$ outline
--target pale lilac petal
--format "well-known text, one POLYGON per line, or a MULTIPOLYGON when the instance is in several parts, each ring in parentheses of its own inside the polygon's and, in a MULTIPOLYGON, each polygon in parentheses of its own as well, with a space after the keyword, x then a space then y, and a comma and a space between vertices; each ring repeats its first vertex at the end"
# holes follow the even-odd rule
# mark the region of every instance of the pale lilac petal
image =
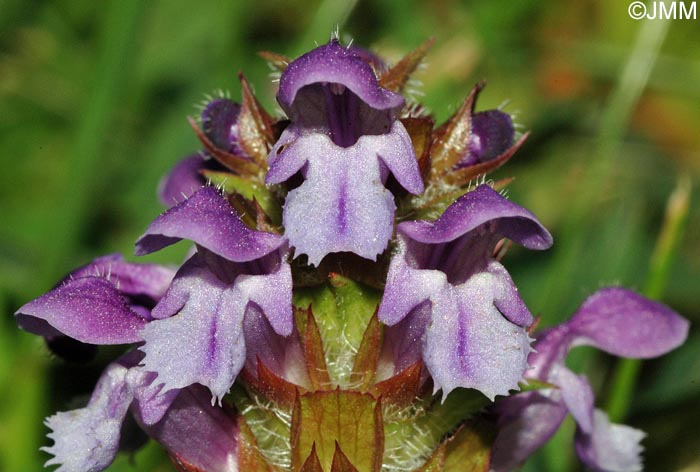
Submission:
POLYGON ((476 388, 492 400, 497 395, 507 395, 510 390, 516 390, 528 366, 527 359, 530 349, 530 339, 525 329, 508 321, 494 306, 495 292, 500 290, 499 282, 490 274, 486 272, 472 277, 466 282, 456 287, 449 286, 447 290, 431 295, 433 313, 432 320, 426 331, 426 344, 423 355, 424 360, 434 382, 436 390, 442 388, 444 397, 455 387, 476 388))
POLYGON ((55 442, 52 446, 41 448, 53 456, 45 465, 60 465, 56 472, 96 472, 104 470, 113 461, 119 446, 120 431, 124 418, 133 399, 133 391, 126 379, 128 368, 118 363, 112 363, 103 373, 87 406, 83 408, 66 412, 60 412, 48 418, 45 424, 53 431, 47 436, 55 442))
POLYGON ((567 409, 554 393, 555 398, 538 392, 529 392, 511 396, 495 405, 499 415, 497 427, 498 431, 492 448, 490 468, 494 472, 508 472, 516 469, 520 464, 548 441, 555 433, 563 421, 567 413, 567 409))
POLYGON ((386 325, 391 326, 398 323, 420 304, 430 299, 431 295, 446 290, 448 283, 444 273, 439 271, 417 270, 409 265, 406 259, 412 256, 407 250, 408 240, 400 235, 397 239, 398 253, 392 258, 381 303, 378 310, 378 319, 386 325))
POLYGON ((517 288, 510 275, 507 271, 499 262, 493 260, 488 263, 487 270, 494 278, 494 305, 508 320, 517 325, 525 327, 529 326, 533 323, 534 319, 529 310, 520 296, 517 288))
POLYGON ((146 343, 140 348, 145 354, 144 369, 158 373, 157 382, 164 384, 163 391, 183 388, 195 383, 200 383, 209 387, 215 398, 221 399, 228 391, 245 361, 245 342, 243 336, 242 323, 248 301, 235 287, 220 281, 196 256, 186 263, 176 277, 170 289, 159 305, 154 310, 154 317, 157 310, 159 318, 146 325, 141 334, 146 343), (166 312, 170 317, 164 318, 166 312))
POLYGON ((577 453, 581 461, 589 468, 594 471, 607 472, 625 472, 642 471, 643 467, 641 455, 643 448, 639 442, 647 435, 642 431, 623 425, 610 423, 606 414, 598 409, 594 411, 592 432, 588 434, 581 430, 577 431, 575 444, 577 453))
POLYGON ((378 156, 394 176, 400 185, 410 193, 417 195, 424 191, 424 184, 417 163, 415 156, 415 151, 410 137, 406 129, 400 121, 395 121, 390 132, 394 137, 390 140, 380 140, 378 137, 374 138, 378 156))
POLYGON ((508 238, 530 249, 542 250, 551 246, 552 238, 549 232, 545 229, 531 212, 511 202, 500 195, 488 185, 481 185, 474 190, 465 194, 452 204, 438 220, 432 221, 421 220, 401 223, 398 227, 399 231, 417 242, 435 244, 446 243, 466 234, 489 222, 493 225, 492 232, 508 238))
POLYGON ((282 133, 280 137, 271 150, 268 155, 268 159, 269 169, 265 178, 266 185, 279 184, 285 182, 301 170, 306 163, 309 156, 304 152, 302 148, 298 148, 290 153, 288 147, 294 146, 295 141, 300 138, 302 134, 302 130, 290 124, 282 133))
POLYGON ((23 329, 33 333, 45 336, 53 336, 63 334, 82 342, 92 344, 121 344, 139 342, 141 338, 139 331, 146 324, 146 320, 131 309, 127 300, 109 281, 101 277, 84 277, 76 279, 68 279, 56 288, 21 307, 15 314, 18 325, 23 329))
MULTIPOLYGON (((160 420, 173 402, 179 391, 174 389, 163 393, 162 386, 156 381, 157 373, 147 371, 141 366, 134 365, 128 372, 127 377, 128 383, 134 387, 134 402, 131 408, 137 410, 142 422, 146 424, 154 424, 160 420)), ((133 351, 139 354, 139 363, 143 358, 143 354, 139 351, 133 351)))
POLYGON ((278 101, 289 117, 294 121, 297 117, 297 113, 294 107, 294 103, 299 91, 306 86, 318 83, 331 83, 340 84, 349 89, 363 101, 373 108, 383 110, 397 110, 403 106, 404 100, 402 96, 380 87, 371 66, 354 49, 341 46, 337 40, 333 40, 327 44, 313 50, 290 63, 280 78, 280 87, 277 96, 278 101))
MULTIPOLYGON (((326 254, 334 252, 352 252, 362 257, 373 260, 385 250, 393 232, 393 218, 395 209, 394 196, 383 186, 379 157, 383 154, 390 155, 391 149, 404 146, 403 126, 396 125, 389 134, 376 136, 363 136, 351 147, 337 147, 325 134, 311 134, 303 136, 287 146, 273 162, 266 183, 277 183, 299 169, 305 159, 305 182, 289 192, 284 206, 283 219, 285 234, 291 245, 296 248, 296 255, 307 254, 311 264, 318 265, 326 254), (289 161, 295 164, 288 166, 289 161)), ((417 171, 417 165, 411 148, 403 158, 412 160, 417 171)))
POLYGON ((577 375, 562 365, 556 367, 551 377, 550 381, 559 387, 562 400, 574 418, 579 428, 586 433, 590 433, 593 428, 594 394, 590 385, 586 377, 577 375))
POLYGON ((291 334, 294 322, 292 308, 292 276, 289 264, 280 262, 275 269, 260 275, 240 275, 235 282, 236 289, 241 297, 256 305, 264 314, 277 334, 287 336, 291 334))
POLYGON ((587 299, 568 323, 571 330, 575 336, 574 345, 590 345, 614 355, 633 358, 649 358, 659 356, 681 345, 686 339, 689 325, 688 321, 681 317, 666 306, 643 297, 629 290, 618 288, 607 288, 599 291, 587 299))
POLYGON ((155 320, 146 325, 142 333, 145 345, 140 349, 147 354, 144 360, 145 370, 156 372, 158 376, 155 382, 163 385, 163 392, 199 383, 209 387, 215 399, 221 399, 228 391, 245 362, 246 350, 243 327, 243 320, 247 310, 254 309, 263 311, 277 333, 283 335, 291 334, 293 323, 291 296, 291 270, 278 253, 270 255, 264 260, 242 264, 231 263, 208 253, 197 253, 182 267, 165 296, 152 312, 155 320), (227 277, 222 279, 219 272, 227 277))
POLYGON ((170 207, 181 202, 205 185, 206 181, 200 172, 205 166, 205 161, 201 154, 197 153, 189 156, 178 162, 171 171, 161 179, 158 189, 158 195, 159 199, 164 206, 170 207))
POLYGON ((250 261, 261 257, 277 249, 283 242, 282 238, 275 234, 251 230, 242 223, 239 217, 223 196, 214 187, 206 187, 199 190, 186 200, 165 212, 155 219, 136 243, 136 255, 144 255, 175 243, 182 239, 188 239, 227 259, 237 262, 250 261))
POLYGON ((239 472, 237 457, 239 430, 237 424, 237 414, 226 411, 220 407, 211 405, 209 392, 200 386, 195 385, 180 391, 172 405, 160 421, 156 425, 142 424, 147 433, 165 448, 175 460, 198 470, 210 472, 239 472))

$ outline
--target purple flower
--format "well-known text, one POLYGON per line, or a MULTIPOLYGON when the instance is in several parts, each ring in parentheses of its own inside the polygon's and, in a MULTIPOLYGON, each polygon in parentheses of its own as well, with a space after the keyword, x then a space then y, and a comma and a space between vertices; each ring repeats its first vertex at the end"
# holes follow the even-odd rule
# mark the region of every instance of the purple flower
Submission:
POLYGON ((688 322, 665 306, 647 299, 631 291, 619 288, 606 288, 589 297, 569 321, 540 334, 528 359, 533 368, 527 372, 526 377, 557 385, 557 389, 546 389, 516 395, 503 400, 497 406, 499 432, 492 452, 492 468, 497 471, 511 470, 546 442, 556 431, 569 412, 577 423, 576 450, 581 461, 588 467, 597 471, 625 471, 642 470, 640 442, 645 433, 630 427, 611 423, 605 413, 594 408, 594 395, 586 377, 577 375, 565 367, 565 357, 572 346, 590 345, 614 355, 631 358, 649 358, 659 356, 681 345, 687 336, 688 322))
POLYGON ((196 466, 208 471, 236 471, 237 427, 234 420, 220 408, 211 405, 209 397, 200 386, 192 386, 180 391, 171 391, 161 395, 159 386, 154 381, 156 374, 146 371, 138 365, 143 356, 139 351, 131 351, 107 367, 101 376, 87 405, 81 409, 56 413, 45 421, 51 431, 47 436, 55 442, 52 446, 41 449, 54 456, 45 465, 59 465, 58 472, 102 471, 111 464, 119 448, 122 425, 128 412, 132 412, 147 433, 166 448, 179 461, 196 466))
POLYGON ((471 132, 467 152, 462 158, 457 166, 460 168, 490 161, 500 156, 512 146, 514 139, 515 133, 511 117, 507 114, 498 110, 489 110, 476 113, 471 117, 471 132))
POLYGON ((138 415, 139 410, 134 411, 139 423, 147 433, 166 449, 176 463, 189 467, 185 470, 199 470, 209 472, 237 472, 242 469, 238 463, 238 452, 240 431, 238 425, 238 413, 230 409, 211 405, 209 392, 203 386, 193 385, 180 391, 159 422, 150 424, 138 415))
POLYGON ((146 370, 156 372, 164 391, 182 388, 197 383, 207 386, 219 401, 229 390, 245 361, 246 343, 243 326, 244 319, 251 310, 258 310, 266 316, 275 332, 283 336, 291 334, 293 321, 291 299, 292 281, 283 238, 275 234, 251 230, 245 226, 228 202, 214 188, 206 187, 195 193, 188 199, 159 216, 136 243, 136 254, 146 254, 186 238, 198 244, 198 250, 179 270, 165 295, 152 312, 154 320, 143 328, 142 335, 146 344, 140 348, 146 355, 144 362, 146 370))
POLYGON ((390 327, 386 336, 395 345, 394 354, 396 369, 401 370, 422 357, 434 382, 435 391, 442 389, 444 398, 455 387, 476 388, 492 399, 496 395, 506 395, 510 389, 516 389, 527 367, 530 340, 525 329, 533 320, 507 271, 492 255, 494 247, 501 238, 506 237, 531 249, 546 249, 552 244, 551 236, 530 212, 508 201, 488 186, 483 185, 461 197, 435 221, 417 221, 401 223, 397 227, 398 251, 391 260, 385 291, 378 314, 380 320, 390 327))
MULTIPOLYGON (((64 337, 90 344, 129 344, 143 341, 139 331, 151 320, 150 309, 162 296, 174 275, 172 270, 155 265, 127 263, 118 254, 100 258, 73 272, 54 289, 21 307, 15 315, 19 326, 28 331, 51 338, 64 337)), ((70 412, 60 412, 48 418, 45 423, 53 431, 48 435, 55 445, 42 449, 54 456, 46 465, 62 464, 58 471, 90 471, 103 470, 111 463, 118 449, 121 426, 129 407, 135 401, 145 421, 151 423, 159 421, 177 392, 162 393, 160 388, 152 384, 155 374, 145 372, 136 365, 143 355, 134 350, 108 366, 103 373, 87 406, 70 412)))
POLYGON ((391 172, 402 187, 414 194, 423 192, 423 184, 410 137, 396 115, 405 103, 402 96, 380 87, 372 67, 354 50, 342 47, 336 39, 291 62, 282 75, 277 99, 291 121, 267 157, 270 168, 266 177, 266 184, 280 184, 301 171, 304 182, 289 192, 284 205, 283 218, 286 236, 298 255, 307 253, 310 264, 317 265, 327 253, 348 251, 373 260, 386 248, 392 235, 395 206, 393 194, 383 186, 391 172))
POLYGON ((141 341, 140 331, 150 319, 150 309, 162 297, 175 274, 171 269, 151 264, 137 264, 125 262, 120 255, 109 255, 97 259, 91 263, 72 272, 52 290, 21 307, 15 314, 18 325, 24 330, 47 337, 66 336, 84 343, 101 345, 108 344, 127 344, 141 341))
MULTIPOLYGON (((224 168, 219 162, 212 158, 208 152, 203 151, 183 158, 161 181, 158 190, 159 199, 165 206, 169 207, 182 201, 201 188, 207 183, 202 171, 207 170, 223 170, 224 168)), ((240 104, 224 98, 218 98, 209 102, 201 114, 202 132, 202 138, 212 146, 222 152, 249 159, 239 145, 238 120, 241 110, 240 104)))

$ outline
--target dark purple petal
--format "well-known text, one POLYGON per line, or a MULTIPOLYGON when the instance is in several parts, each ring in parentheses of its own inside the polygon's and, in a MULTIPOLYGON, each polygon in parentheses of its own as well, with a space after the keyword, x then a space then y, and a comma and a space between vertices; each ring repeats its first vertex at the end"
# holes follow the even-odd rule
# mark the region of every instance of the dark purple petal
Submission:
POLYGON ((575 337, 573 345, 590 345, 614 355, 633 358, 649 358, 659 356, 681 345, 686 340, 689 322, 664 305, 645 298, 629 290, 618 288, 607 288, 599 291, 587 299, 568 323, 570 330, 575 337))
POLYGON ((267 184, 281 183, 304 166, 306 179, 302 185, 290 191, 285 202, 283 216, 285 235, 296 250, 296 255, 307 254, 311 264, 317 265, 327 253, 348 251, 372 260, 385 250, 393 232, 394 196, 383 185, 381 160, 394 172, 398 181, 414 190, 422 189, 422 182, 409 137, 401 124, 397 121, 389 134, 374 136, 363 136, 351 147, 338 147, 324 134, 307 134, 290 141, 300 134, 287 130, 272 153, 271 167, 266 179, 267 184))
POLYGON ((89 264, 78 269, 70 274, 69 278, 75 279, 90 276, 103 278, 111 282, 118 291, 129 296, 141 296, 149 298, 155 303, 163 296, 175 274, 173 269, 153 264, 130 263, 125 261, 121 255, 113 254, 98 258, 89 264))
POLYGON ((178 461, 200 470, 210 472, 239 472, 237 456, 239 430, 237 424, 237 415, 220 407, 211 405, 209 393, 202 386, 194 385, 180 391, 172 405, 160 421, 154 425, 142 424, 147 433, 158 442, 178 461))
POLYGON ((511 202, 487 185, 482 185, 473 191, 467 193, 461 197, 446 210, 441 217, 434 221, 421 220, 401 223, 397 228, 400 232, 419 242, 433 244, 446 243, 466 234, 485 224, 490 223, 494 225, 493 232, 506 237, 530 249, 542 250, 551 246, 552 238, 549 232, 544 228, 533 214, 525 209, 511 202))
POLYGON ((238 145, 238 119, 241 109, 241 105, 228 99, 219 98, 211 101, 202 112, 202 128, 204 133, 216 147, 227 151, 237 155, 243 155, 238 145))
POLYGON ((250 371, 253 375, 257 375, 257 364, 259 360, 269 369, 278 376, 292 383, 306 388, 310 386, 301 339, 297 330, 293 329, 292 333, 284 338, 275 331, 263 312, 256 308, 251 307, 246 313, 244 320, 244 333, 247 349, 246 369, 250 371))
POLYGON ((82 342, 92 344, 119 344, 132 343, 141 341, 140 330, 147 321, 132 310, 124 296, 116 289, 112 283, 101 277, 84 277, 76 279, 70 279, 44 295, 24 305, 15 313, 18 325, 23 329, 33 333, 45 336, 53 336, 61 333, 82 342))
POLYGON ((170 172, 161 179, 158 190, 158 196, 162 204, 168 208, 179 203, 186 199, 193 193, 205 185, 206 181, 199 171, 205 167, 205 161, 201 154, 197 153, 189 156, 180 161, 170 172))
POLYGON ((96 356, 98 352, 98 347, 93 344, 83 343, 65 335, 50 335, 45 337, 45 341, 48 348, 52 353, 66 361, 72 363, 86 363, 92 361, 96 356))
POLYGON ((142 236, 137 240, 135 254, 145 255, 177 242, 182 239, 188 239, 229 260, 237 262, 251 261, 274 251, 283 243, 283 239, 275 234, 251 230, 242 223, 239 217, 223 196, 214 187, 206 187, 194 193, 191 197, 157 217, 142 236))
POLYGON ((529 392, 509 397, 495 404, 499 416, 498 423, 498 432, 492 447, 491 462, 490 467, 493 472, 506 472, 514 470, 527 458, 546 443, 555 433, 563 421, 567 413, 567 409, 555 394, 555 398, 536 392, 529 392))
POLYGON ((133 391, 127 380, 128 368, 118 363, 113 363, 105 370, 97 384, 88 405, 84 408, 66 412, 60 412, 46 419, 46 425, 52 430, 47 436, 55 442, 52 446, 41 449, 54 456, 45 465, 61 465, 57 470, 62 472, 85 471, 101 471, 108 467, 114 459, 119 446, 121 427, 133 398, 133 391))
POLYGON ((294 121, 298 118, 294 105, 295 100, 299 91, 306 86, 314 84, 339 84, 349 89, 364 102, 373 108, 380 110, 390 110, 394 112, 403 106, 404 100, 402 96, 380 87, 377 79, 372 68, 355 50, 341 46, 337 40, 333 40, 327 44, 319 47, 291 62, 282 75, 277 100, 290 118, 294 121))
POLYGON ((489 161, 496 158, 512 146, 515 134, 511 116, 498 110, 489 110, 474 114, 471 119, 471 134, 467 153, 458 164, 458 167, 463 167, 489 161))
POLYGON ((589 434, 579 429, 576 434, 575 445, 577 453, 580 459, 590 470, 600 472, 623 472, 642 471, 643 467, 641 455, 643 448, 639 442, 647 435, 642 431, 623 425, 610 423, 606 414, 600 410, 594 410, 592 430, 589 434))
POLYGON ((431 303, 427 300, 413 308, 400 322, 385 328, 384 341, 384 349, 390 360, 393 365, 393 370, 388 374, 397 374, 421 360, 424 346, 424 335, 427 327, 430 322, 432 311, 431 303))

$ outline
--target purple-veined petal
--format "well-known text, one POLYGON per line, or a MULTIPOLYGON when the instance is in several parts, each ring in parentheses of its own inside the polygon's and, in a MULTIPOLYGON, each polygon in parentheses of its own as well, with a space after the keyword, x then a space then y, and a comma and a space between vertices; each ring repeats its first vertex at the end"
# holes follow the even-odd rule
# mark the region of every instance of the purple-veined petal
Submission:
POLYGON ((259 258, 275 250, 284 242, 280 235, 252 230, 245 226, 224 197, 214 187, 205 187, 191 195, 188 199, 168 210, 155 219, 136 243, 136 255, 144 255, 175 243, 182 239, 188 239, 229 260, 237 262, 245 262, 259 258))
POLYGON ((427 328, 423 358, 435 384, 435 390, 442 388, 444 398, 456 387, 476 388, 492 400, 497 395, 507 395, 510 390, 516 390, 528 365, 527 358, 530 351, 530 339, 524 328, 508 321, 493 304, 495 292, 500 290, 499 282, 487 271, 473 276, 466 282, 458 286, 448 286, 446 290, 431 296, 433 314, 431 323, 427 328))
POLYGON ((21 307, 15 314, 19 326, 26 331, 45 336, 53 336, 63 334, 82 342, 92 344, 123 344, 141 341, 140 329, 146 324, 146 320, 131 309, 125 297, 116 289, 112 283, 101 277, 85 277, 76 279, 68 279, 56 288, 21 307))
POLYGON ((687 321, 666 306, 643 297, 629 290, 618 288, 607 288, 599 291, 587 299, 568 323, 574 337, 574 345, 590 345, 614 355, 633 358, 649 358, 661 355, 681 345, 686 339, 689 325, 687 321))
POLYGON ((393 232, 394 196, 383 185, 380 158, 386 156, 391 165, 390 169, 402 172, 397 178, 414 186, 421 180, 413 150, 402 125, 397 121, 389 134, 374 136, 362 136, 355 145, 348 147, 337 146, 325 134, 310 134, 299 137, 287 146, 273 161, 266 180, 267 184, 280 183, 305 165, 305 182, 289 192, 284 206, 283 219, 285 234, 291 245, 296 248, 296 254, 307 254, 311 264, 318 265, 324 256, 332 252, 352 252, 362 257, 373 260, 385 250, 393 232), (397 153, 403 153, 404 165, 397 153))
POLYGON ((539 392, 530 392, 518 394, 507 398, 495 405, 499 417, 497 426, 498 430, 492 449, 490 468, 493 472, 507 472, 516 469, 521 463, 542 446, 554 435, 566 416, 567 410, 554 391, 549 391, 547 395, 539 392))
POLYGON ((157 319, 144 327, 142 334, 145 344, 140 348, 146 355, 144 361, 145 369, 158 373, 157 382, 163 384, 163 391, 183 388, 195 383, 200 383, 209 387, 216 398, 221 399, 228 391, 245 360, 245 343, 242 330, 242 322, 247 302, 235 289, 217 278, 211 271, 194 256, 181 269, 165 296, 153 311, 157 319))
POLYGON ((552 238, 549 232, 545 229, 531 212, 509 201, 487 185, 481 185, 474 190, 465 194, 449 207, 438 220, 432 221, 421 220, 401 223, 397 229, 414 240, 423 243, 437 244, 451 241, 487 223, 494 222, 493 232, 506 237, 530 249, 542 250, 551 246, 552 238))
POLYGON ((237 457, 239 429, 236 422, 237 415, 218 406, 211 405, 209 393, 202 386, 194 385, 178 392, 176 399, 160 421, 152 425, 141 423, 147 433, 165 448, 177 461, 203 471, 212 472, 239 472, 237 457))
POLYGON ((646 435, 643 431, 624 425, 610 423, 606 413, 596 409, 594 413, 592 431, 588 434, 581 429, 577 430, 575 445, 577 453, 581 461, 591 470, 601 472, 622 472, 643 471, 641 454, 644 448, 639 444, 646 435))
POLYGON ((133 399, 133 390, 127 381, 128 368, 118 363, 112 363, 103 373, 87 406, 80 409, 58 413, 46 419, 46 425, 53 431, 47 436, 55 442, 52 446, 42 448, 42 450, 54 456, 45 465, 60 465, 56 472, 96 472, 104 470, 113 461, 119 446, 120 431, 124 418, 133 399))
POLYGON ((140 349, 147 354, 144 360, 145 369, 158 373, 156 383, 163 384, 163 392, 200 383, 210 388, 215 400, 220 399, 227 393, 244 364, 246 355, 243 320, 247 310, 252 308, 264 310, 273 327, 279 334, 286 335, 291 332, 293 321, 291 307, 291 274, 288 264, 280 260, 273 271, 259 275, 244 273, 245 265, 227 262, 221 259, 220 263, 227 266, 228 280, 221 280, 211 269, 204 255, 196 254, 182 267, 165 296, 153 311, 154 320, 144 327, 142 334, 145 344, 140 349))
POLYGON ((205 185, 206 181, 199 171, 203 169, 205 165, 205 161, 201 154, 197 153, 189 156, 177 163, 170 172, 161 179, 158 189, 158 195, 159 199, 164 206, 170 207, 181 202, 205 185))
POLYGON ((299 91, 306 86, 318 83, 330 83, 339 84, 349 89, 368 105, 379 110, 390 110, 394 112, 403 106, 404 100, 402 96, 380 87, 371 66, 351 48, 343 47, 337 40, 333 40, 327 44, 319 47, 291 62, 280 78, 280 86, 277 99, 283 109, 292 120, 296 121, 298 113, 294 106, 295 100, 299 91))

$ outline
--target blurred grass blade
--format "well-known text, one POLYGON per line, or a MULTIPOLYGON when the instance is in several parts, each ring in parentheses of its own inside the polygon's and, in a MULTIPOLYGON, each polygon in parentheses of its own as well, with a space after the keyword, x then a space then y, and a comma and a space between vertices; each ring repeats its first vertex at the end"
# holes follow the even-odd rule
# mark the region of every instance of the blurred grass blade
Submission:
POLYGON ((100 170, 101 149, 105 144, 114 114, 124 92, 126 80, 132 69, 131 65, 137 52, 137 32, 146 2, 136 0, 112 1, 106 7, 103 19, 103 33, 94 71, 76 129, 75 143, 69 168, 64 178, 62 195, 56 199, 54 217, 46 221, 44 234, 53 235, 46 243, 46 259, 43 269, 44 279, 40 286, 46 286, 65 270, 64 259, 72 255, 92 199, 93 182, 100 170))
MULTIPOLYGON (((650 267, 644 292, 647 297, 654 299, 660 299, 664 292, 672 265, 676 257, 678 247, 682 237, 688 218, 691 189, 691 180, 686 174, 680 178, 675 189, 668 199, 664 221, 650 261, 650 267)), ((617 364, 610 387, 607 410, 612 422, 620 422, 624 420, 630 408, 642 362, 635 359, 620 359, 617 364)))

